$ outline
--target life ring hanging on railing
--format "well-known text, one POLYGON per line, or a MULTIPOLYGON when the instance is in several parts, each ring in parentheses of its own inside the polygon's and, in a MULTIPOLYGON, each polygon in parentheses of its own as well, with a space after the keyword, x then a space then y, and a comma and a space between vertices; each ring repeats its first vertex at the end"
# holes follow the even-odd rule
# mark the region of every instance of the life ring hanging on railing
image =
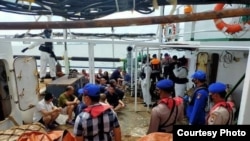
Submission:
POLYGON ((172 24, 166 24, 164 30, 164 34, 165 38, 169 41, 175 38, 176 32, 176 28, 175 24, 171 23, 172 24))
MULTIPOLYGON (((250 25, 250 21, 246 22, 247 23, 237 24, 229 24, 225 23, 222 19, 214 19, 214 22, 218 30, 219 29, 221 31, 225 32, 229 34, 234 34, 241 31, 246 27, 249 27, 250 25)), ((224 7, 225 4, 218 3, 220 4, 216 4, 216 6, 214 8, 215 11, 221 11, 224 7)))

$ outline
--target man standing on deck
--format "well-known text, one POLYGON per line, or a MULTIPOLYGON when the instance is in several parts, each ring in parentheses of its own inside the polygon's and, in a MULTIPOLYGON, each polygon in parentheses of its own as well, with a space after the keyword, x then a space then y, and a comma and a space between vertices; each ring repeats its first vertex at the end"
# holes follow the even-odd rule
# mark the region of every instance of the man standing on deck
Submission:
POLYGON ((114 140, 117 141, 121 141, 121 132, 120 125, 118 121, 118 119, 115 113, 108 104, 103 104, 99 103, 100 95, 100 87, 94 84, 87 84, 89 85, 84 88, 83 99, 84 103, 88 106, 87 108, 83 110, 83 112, 78 115, 75 121, 73 133, 74 132, 78 141, 112 141, 112 133, 114 136, 114 140))
POLYGON ((158 59, 156 54, 153 54, 153 57, 151 61, 150 60, 150 64, 152 69, 151 77, 153 85, 155 84, 153 83, 155 83, 160 80, 161 80, 161 76, 162 70, 161 65, 161 61, 158 59))
POLYGON ((146 107, 147 106, 153 106, 151 105, 152 101, 150 92, 151 82, 151 76, 152 70, 150 66, 149 62, 147 62, 147 58, 145 59, 143 59, 143 64, 141 72, 141 87, 143 96, 143 100, 145 104, 144 106, 146 107))
POLYGON ((158 81, 156 85, 160 99, 160 100, 157 106, 152 109, 151 113, 151 117, 149 127, 147 134, 149 134, 153 132, 163 132, 172 133, 173 127, 173 126, 177 121, 179 122, 183 121, 184 117, 184 107, 182 98, 178 97, 173 98, 172 95, 172 93, 174 89, 173 81, 169 79, 166 79, 158 81))
POLYGON ((214 102, 214 106, 211 109, 207 117, 207 124, 210 125, 231 125, 233 124, 234 114, 234 103, 230 102, 227 102, 225 99, 227 93, 226 90, 226 85, 222 83, 218 82, 210 85, 208 89, 209 89, 210 96, 213 102, 214 102))
MULTIPOLYGON (((53 50, 53 42, 45 42, 44 44, 36 43, 33 44, 29 47, 24 48, 22 51, 24 53, 26 50, 31 49, 39 45, 40 45, 39 49, 41 51, 40 58, 40 82, 44 82, 44 78, 46 77, 46 72, 47 64, 49 64, 50 70, 50 76, 54 81, 56 78, 56 61, 57 63, 56 57, 53 50)), ((49 39, 51 38, 52 30, 50 29, 45 29, 43 33, 44 33, 44 37, 42 38, 49 39)))
POLYGON ((189 80, 187 78, 188 74, 188 70, 186 66, 187 64, 187 60, 183 55, 183 57, 178 59, 179 61, 177 65, 176 63, 174 70, 173 68, 173 72, 175 76, 175 80, 173 80, 175 84, 174 83, 175 87, 175 96, 185 97, 184 96, 184 94, 186 90, 186 84, 189 80))
POLYGON ((206 83, 206 76, 205 72, 201 71, 202 70, 197 70, 192 76, 192 80, 195 85, 195 88, 193 93, 192 96, 189 97, 189 104, 187 108, 187 114, 188 120, 190 125, 205 125, 205 121, 206 111, 205 109, 207 105, 208 99, 208 91, 206 83))

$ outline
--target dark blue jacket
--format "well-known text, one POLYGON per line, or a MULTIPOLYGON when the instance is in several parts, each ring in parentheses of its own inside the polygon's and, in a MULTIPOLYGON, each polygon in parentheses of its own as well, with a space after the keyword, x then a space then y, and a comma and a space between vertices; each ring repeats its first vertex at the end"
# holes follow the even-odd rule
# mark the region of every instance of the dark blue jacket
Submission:
POLYGON ((187 108, 187 115, 189 120, 189 124, 194 125, 205 125, 205 121, 206 113, 205 109, 207 105, 208 97, 209 95, 208 90, 203 88, 196 91, 195 92, 190 103, 187 108))

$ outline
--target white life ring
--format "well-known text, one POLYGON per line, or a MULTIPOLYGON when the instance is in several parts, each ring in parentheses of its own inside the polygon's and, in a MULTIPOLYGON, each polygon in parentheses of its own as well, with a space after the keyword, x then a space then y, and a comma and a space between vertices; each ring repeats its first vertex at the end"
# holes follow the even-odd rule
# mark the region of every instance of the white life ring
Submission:
POLYGON ((171 23, 172 24, 166 24, 164 30, 164 35, 167 40, 171 40, 175 38, 176 32, 176 28, 175 24, 171 23))

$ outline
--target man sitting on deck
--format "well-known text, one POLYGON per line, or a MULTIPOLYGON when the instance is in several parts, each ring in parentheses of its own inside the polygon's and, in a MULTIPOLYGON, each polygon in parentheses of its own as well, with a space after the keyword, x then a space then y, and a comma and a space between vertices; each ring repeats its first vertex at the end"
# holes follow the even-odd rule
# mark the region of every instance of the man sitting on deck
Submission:
POLYGON ((108 90, 106 93, 106 103, 107 103, 112 106, 114 111, 118 111, 123 108, 125 107, 125 105, 119 97, 120 96, 116 93, 115 88, 114 86, 110 86, 109 85, 108 90))
POLYGON ((74 124, 72 120, 73 120, 73 116, 72 118, 73 112, 76 107, 80 102, 76 96, 74 94, 74 87, 72 86, 67 86, 65 92, 60 95, 58 101, 58 105, 63 108, 62 113, 63 114, 67 114, 69 116, 67 122, 67 124, 71 124, 72 126, 74 124))
POLYGON ((45 125, 47 129, 48 128, 53 129, 55 127, 54 122, 55 124, 55 120, 59 115, 62 110, 60 106, 59 108, 53 105, 52 100, 53 102, 53 95, 50 93, 46 92, 44 99, 43 99, 37 103, 33 117, 33 121, 35 122, 39 122, 45 125))

